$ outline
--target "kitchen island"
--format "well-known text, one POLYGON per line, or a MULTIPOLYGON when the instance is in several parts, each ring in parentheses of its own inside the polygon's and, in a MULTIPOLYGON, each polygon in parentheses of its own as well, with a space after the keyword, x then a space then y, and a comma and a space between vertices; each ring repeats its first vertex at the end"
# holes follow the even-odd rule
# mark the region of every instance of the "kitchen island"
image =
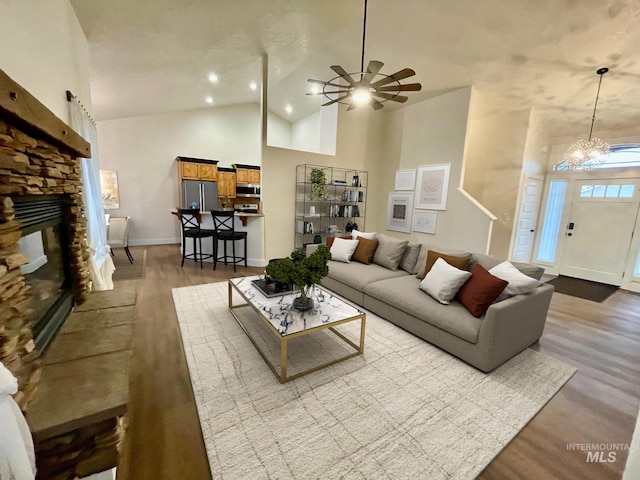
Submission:
MULTIPOLYGON (((264 242, 264 215, 260 213, 235 212, 234 225, 235 230, 241 232, 247 232, 247 265, 261 267, 266 265, 264 242)), ((201 228, 214 230, 213 218, 210 211, 200 211, 201 228)), ((210 237, 202 239, 202 249, 205 254, 213 252, 213 239, 210 237)), ((186 253, 190 255, 193 251, 193 242, 188 240, 186 243, 186 253)), ((243 244, 240 240, 236 245, 236 253, 238 256, 242 255, 243 244)), ((171 213, 177 217, 177 211, 172 209, 171 213)), ((204 260, 207 262, 213 262, 212 258, 204 260)), ((222 244, 220 244, 220 250, 222 250, 222 244)), ((181 231, 180 232, 180 238, 182 238, 181 231)), ((185 248, 182 244, 180 248, 185 248)), ((243 264, 238 264, 239 268, 243 264)))

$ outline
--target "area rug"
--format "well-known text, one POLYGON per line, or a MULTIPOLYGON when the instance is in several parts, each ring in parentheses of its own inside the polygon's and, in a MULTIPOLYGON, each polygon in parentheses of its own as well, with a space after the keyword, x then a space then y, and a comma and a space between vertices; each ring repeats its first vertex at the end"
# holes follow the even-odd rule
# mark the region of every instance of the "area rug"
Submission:
POLYGON ((617 291, 619 287, 615 286, 586 280, 564 276, 559 276, 546 282, 554 286, 555 292, 597 302, 603 302, 610 296, 617 291))
POLYGON ((125 249, 119 248, 115 249, 112 258, 116 269, 112 277, 112 281, 131 280, 144 278, 144 270, 146 259, 146 247, 130 247, 131 253, 134 259, 134 263, 130 263, 124 250, 125 249))
MULTIPOLYGON (((367 313, 365 350, 363 354, 284 384, 279 383, 246 335, 229 313, 227 282, 179 288, 172 291, 212 475, 214 479, 338 479, 474 479, 574 374, 573 367, 528 349, 489 374, 485 374, 371 313, 367 313)), ((327 356, 330 349, 341 349, 327 330, 290 341, 289 366, 303 368, 310 358, 327 356)), ((342 333, 356 340, 360 324, 353 322, 341 326, 342 333)), ((236 310, 247 323, 256 314, 249 308, 236 310)), ((266 328, 265 344, 272 341, 266 328)), ((257 320, 251 328, 261 325, 257 320)))

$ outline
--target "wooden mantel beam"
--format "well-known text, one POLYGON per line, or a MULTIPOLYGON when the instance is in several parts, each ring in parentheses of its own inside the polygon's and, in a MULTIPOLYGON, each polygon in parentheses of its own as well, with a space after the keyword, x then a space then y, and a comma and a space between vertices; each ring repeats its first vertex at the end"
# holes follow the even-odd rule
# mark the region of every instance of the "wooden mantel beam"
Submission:
POLYGON ((79 157, 90 158, 91 154, 90 144, 81 136, 72 129, 26 90, 8 76, 4 71, 0 69, 0 117, 10 120, 27 133, 36 137, 42 136, 55 145, 79 157))

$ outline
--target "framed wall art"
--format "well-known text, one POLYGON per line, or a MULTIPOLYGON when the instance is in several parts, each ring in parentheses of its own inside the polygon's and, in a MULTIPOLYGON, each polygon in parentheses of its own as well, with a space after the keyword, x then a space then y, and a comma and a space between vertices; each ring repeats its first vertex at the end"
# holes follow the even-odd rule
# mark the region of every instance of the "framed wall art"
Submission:
POLYGON ((415 190, 416 198, 416 203, 415 208, 421 209, 440 210, 446 210, 447 199, 450 168, 450 164, 437 164, 417 167, 417 181, 415 190))
POLYGON ((118 182, 117 171, 113 170, 100 170, 100 177, 103 207, 105 210, 112 209, 119 209, 119 199, 118 182))
POLYGON ((407 190, 412 191, 415 189, 416 169, 410 170, 397 170, 395 174, 395 190, 407 190))
POLYGON ((413 231, 418 232, 433 234, 437 233, 436 232, 437 212, 414 211, 413 216, 413 231))
POLYGON ((388 194, 387 219, 386 229, 390 230, 408 233, 411 231, 411 218, 413 207, 413 193, 403 193, 393 192, 388 194))

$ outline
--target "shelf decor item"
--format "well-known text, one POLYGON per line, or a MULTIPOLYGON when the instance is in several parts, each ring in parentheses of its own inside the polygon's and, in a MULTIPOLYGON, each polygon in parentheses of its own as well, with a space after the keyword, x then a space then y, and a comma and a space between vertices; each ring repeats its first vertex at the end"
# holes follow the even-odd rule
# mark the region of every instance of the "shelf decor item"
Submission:
POLYGON ((358 230, 358 226, 357 223, 353 222, 347 222, 345 225, 345 231, 346 233, 350 233, 354 230, 358 230))
POLYGON ((323 200, 327 195, 327 179, 324 170, 317 168, 313 168, 310 173, 311 191, 311 200, 323 200))
POLYGON ((292 252, 290 257, 282 259, 277 262, 270 262, 265 269, 267 275, 275 281, 296 286, 299 289, 300 295, 294 299, 292 308, 299 311, 305 311, 313 309, 314 302, 310 295, 311 290, 314 285, 320 283, 322 279, 328 274, 328 268, 327 263, 331 256, 328 248, 324 245, 320 245, 315 252, 307 257, 303 251, 297 249, 292 252))

